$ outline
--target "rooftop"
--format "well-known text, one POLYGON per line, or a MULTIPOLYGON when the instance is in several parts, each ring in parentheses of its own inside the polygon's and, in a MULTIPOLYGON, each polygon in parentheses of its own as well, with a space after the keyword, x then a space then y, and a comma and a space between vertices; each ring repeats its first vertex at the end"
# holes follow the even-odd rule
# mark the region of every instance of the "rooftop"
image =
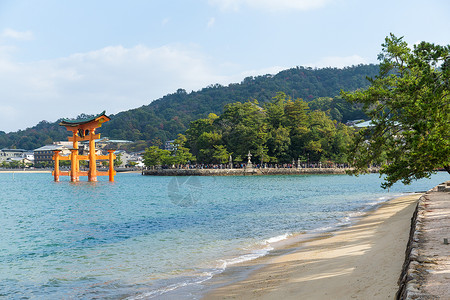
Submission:
POLYGON ((62 119, 62 120, 59 124, 59 125, 69 127, 75 127, 80 125, 89 123, 97 120, 98 119, 104 119, 104 122, 108 121, 111 119, 107 116, 106 115, 106 111, 103 111, 103 112, 93 117, 85 119, 76 119, 72 120, 68 119, 62 119))
MULTIPOLYGON (((120 140, 110 139, 106 137, 99 139, 94 139, 95 143, 116 143, 120 144, 127 143, 133 143, 133 141, 125 140, 120 140)), ((90 141, 83 141, 80 143, 87 143, 90 141)))
POLYGON ((33 150, 34 152, 39 151, 49 151, 58 150, 67 149, 67 147, 63 145, 57 145, 53 144, 51 145, 46 145, 41 147, 34 150, 33 150))
POLYGON ((27 150, 21 149, 13 149, 3 148, 5 149, 1 149, 0 151, 7 152, 27 152, 27 150))
POLYGON ((369 121, 362 122, 354 124, 353 126, 359 128, 371 127, 373 126, 372 121, 369 120, 369 121))

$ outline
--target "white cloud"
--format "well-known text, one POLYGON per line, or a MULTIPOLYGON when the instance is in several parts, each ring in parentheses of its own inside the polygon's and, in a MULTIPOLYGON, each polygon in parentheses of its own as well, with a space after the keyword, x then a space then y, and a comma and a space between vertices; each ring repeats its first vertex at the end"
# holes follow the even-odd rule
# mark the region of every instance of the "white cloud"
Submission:
POLYGON ((356 55, 351 55, 353 56, 349 56, 343 57, 333 56, 325 57, 314 63, 307 64, 307 66, 320 68, 333 67, 342 68, 348 66, 356 65, 361 64, 365 64, 369 63, 366 59, 360 56, 356 55))
POLYGON ((215 22, 215 18, 213 17, 211 17, 208 22, 207 25, 208 28, 212 28, 214 26, 215 22))
POLYGON ((15 63, 0 51, 0 131, 13 131, 33 126, 42 120, 54 121, 61 117, 74 117, 83 112, 93 114, 106 110, 110 114, 148 104, 153 100, 174 92, 181 87, 188 91, 200 89, 210 84, 227 82, 226 77, 217 75, 209 65, 209 60, 195 49, 172 45, 156 48, 150 48, 143 46, 136 46, 132 48, 125 48, 121 46, 113 46, 90 52, 74 54, 64 58, 28 63, 15 63))
POLYGON ((223 10, 228 10, 237 11, 241 9, 241 7, 246 6, 253 9, 258 9, 271 12, 276 11, 292 10, 296 10, 305 11, 320 8, 326 5, 331 0, 209 0, 209 3, 218 7, 223 10))
POLYGON ((168 18, 164 18, 161 23, 162 27, 163 26, 167 25, 170 21, 170 19, 168 18))
POLYGON ((6 29, 4 29, 2 33, 2 36, 5 37, 18 40, 30 40, 34 39, 34 36, 32 32, 30 31, 18 31, 8 28, 6 29))
POLYGON ((225 10, 239 10, 240 6, 242 5, 244 1, 240 0, 209 0, 209 3, 214 6, 218 6, 220 9, 225 10))

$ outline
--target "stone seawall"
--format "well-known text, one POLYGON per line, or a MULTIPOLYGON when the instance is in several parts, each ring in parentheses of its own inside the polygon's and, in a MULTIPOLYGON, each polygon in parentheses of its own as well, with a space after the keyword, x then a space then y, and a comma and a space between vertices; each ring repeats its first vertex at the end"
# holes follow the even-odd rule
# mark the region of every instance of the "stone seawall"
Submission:
POLYGON ((313 174, 345 174, 348 169, 340 168, 299 168, 301 169, 293 168, 254 168, 250 169, 165 169, 143 170, 142 175, 165 176, 240 176, 263 175, 290 175, 313 174))
POLYGON ((411 224, 410 237, 408 243, 402 272, 399 281, 399 289, 395 299, 450 299, 450 247, 449 243, 450 239, 450 181, 446 182, 437 186, 421 196, 417 205, 411 224))

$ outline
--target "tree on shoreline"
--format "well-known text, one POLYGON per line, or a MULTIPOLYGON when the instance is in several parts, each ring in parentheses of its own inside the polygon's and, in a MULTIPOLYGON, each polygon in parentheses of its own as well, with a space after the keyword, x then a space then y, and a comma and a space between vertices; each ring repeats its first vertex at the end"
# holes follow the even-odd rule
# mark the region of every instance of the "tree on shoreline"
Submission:
POLYGON ((347 163, 347 149, 351 141, 352 129, 331 119, 328 112, 317 111, 309 111, 308 104, 300 99, 293 100, 284 93, 278 93, 270 102, 260 106, 256 100, 242 103, 238 102, 227 104, 223 113, 219 116, 212 114, 206 119, 201 119, 191 122, 190 128, 186 131, 187 145, 200 163, 227 163, 231 154, 234 162, 244 161, 250 150, 254 163, 290 163, 299 159, 303 161, 326 162, 331 160, 337 163, 347 163))
POLYGON ((186 164, 194 161, 197 159, 189 151, 189 149, 185 147, 186 139, 185 135, 179 134, 176 140, 174 140, 174 148, 172 151, 160 149, 158 146, 152 146, 146 149, 144 155, 144 164, 149 167, 151 166, 166 165, 173 165, 186 164))
POLYGON ((372 163, 383 163, 380 172, 386 175, 385 181, 382 186, 386 188, 391 186, 398 181, 408 184, 413 180, 430 176, 436 169, 444 169, 450 173, 450 45, 442 46, 422 41, 411 50, 403 39, 391 34, 382 45, 382 51, 378 58, 381 62, 379 75, 370 80, 371 85, 367 89, 351 93, 342 91, 342 96, 352 103, 362 103, 367 115, 371 118, 373 126, 361 130, 356 136, 354 146, 351 152, 355 168, 354 174, 359 174, 367 171, 367 166, 372 163))

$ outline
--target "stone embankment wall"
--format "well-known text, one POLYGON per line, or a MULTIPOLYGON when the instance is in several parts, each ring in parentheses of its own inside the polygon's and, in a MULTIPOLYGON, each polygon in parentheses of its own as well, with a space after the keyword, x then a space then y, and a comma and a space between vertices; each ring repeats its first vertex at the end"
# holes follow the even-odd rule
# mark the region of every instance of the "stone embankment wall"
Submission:
POLYGON ((271 168, 251 168, 247 169, 244 168, 240 169, 164 169, 142 170, 142 175, 167 176, 230 176, 265 175, 289 175, 312 174, 345 174, 348 169, 342 168, 271 168))
POLYGON ((450 299, 450 247, 449 243, 450 239, 450 180, 430 190, 420 197, 412 221, 409 240, 404 263, 402 273, 399 279, 399 290, 395 299, 450 299))

